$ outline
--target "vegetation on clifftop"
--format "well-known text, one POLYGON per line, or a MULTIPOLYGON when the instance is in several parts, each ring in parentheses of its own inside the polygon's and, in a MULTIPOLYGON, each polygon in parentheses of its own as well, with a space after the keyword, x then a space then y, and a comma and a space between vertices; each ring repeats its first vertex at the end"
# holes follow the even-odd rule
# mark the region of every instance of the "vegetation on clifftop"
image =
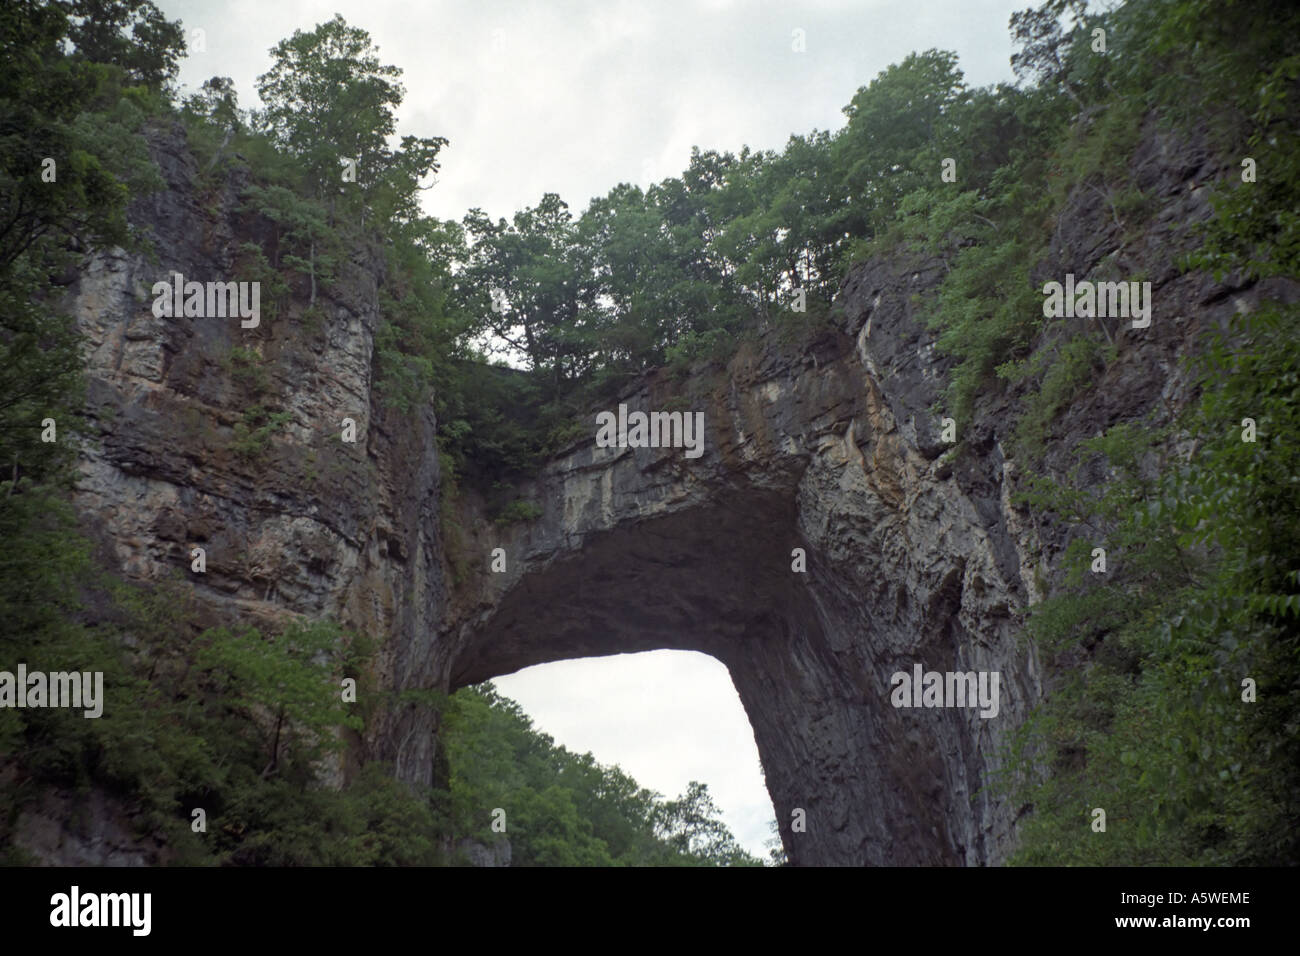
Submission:
MULTIPOLYGON (((420 184, 438 169, 442 137, 394 137, 400 71, 377 60, 366 33, 337 18, 282 41, 259 85, 261 109, 241 109, 228 79, 216 77, 182 103, 172 86, 184 34, 150 3, 13 0, 0 8, 0 392, 0 656, 51 670, 103 670, 113 719, 84 721, 64 711, 0 709, 0 745, 15 783, 0 789, 0 847, 16 860, 9 835, 20 813, 50 789, 109 791, 186 863, 447 863, 459 839, 495 840, 483 807, 511 806, 514 863, 748 864, 700 786, 669 802, 533 731, 519 710, 484 687, 432 702, 444 724, 438 788, 417 793, 368 764, 340 791, 319 784, 320 767, 374 715, 325 704, 344 677, 366 678, 367 642, 326 622, 287 622, 275 632, 198 629, 180 588, 142 594, 99 569, 67 506, 83 399, 76 331, 51 304, 89 250, 147 245, 128 222, 128 201, 162 186, 145 134, 179 120, 206 190, 222 189, 235 165, 247 173, 239 211, 266 225, 273 240, 241 247, 241 267, 264 284, 267 310, 305 304, 296 317, 308 329, 345 268, 343 249, 362 250, 384 266, 374 360, 377 391, 392 409, 435 408, 447 474, 483 487, 506 486, 571 437, 573 416, 651 367, 722 360, 761 329, 824 322, 847 265, 907 245, 941 256, 946 276, 926 306, 942 352, 954 360, 944 407, 964 428, 992 390, 1022 395, 1010 447, 1025 477, 1024 501, 1061 526, 1086 530, 1066 557, 1081 562, 1030 615, 1027 631, 1049 662, 1048 697, 1019 740, 1007 783, 1025 808, 1020 863, 1281 863, 1299 859, 1300 517, 1297 481, 1300 393, 1297 307, 1272 302, 1207 335, 1189 372, 1199 385, 1193 404, 1161 429, 1125 423, 1084 446, 1112 476, 1100 486, 1037 474, 1059 412, 1115 358, 1110 329, 1082 322, 1044 337, 1041 292, 1031 280, 1067 200, 1082 189, 1108 209, 1120 231, 1140 230, 1156 212, 1126 174, 1146 119, 1203 132, 1228 168, 1251 157, 1258 177, 1220 181, 1199 251, 1183 266, 1246 282, 1300 274, 1299 12, 1262 0, 1132 0, 1106 13, 1062 0, 1014 16, 1019 84, 970 89, 950 52, 931 50, 906 56, 852 96, 844 129, 792 137, 782 151, 694 151, 686 171, 645 188, 622 183, 575 215, 556 194, 496 222, 479 209, 452 223, 421 214, 420 184), (1094 537, 1109 551, 1105 575, 1087 570, 1094 537), (192 833, 190 808, 208 811, 207 840, 192 833), (1109 813, 1105 840, 1089 829, 1092 808, 1109 813), (340 179, 342 157, 356 161, 356 182, 340 179), (60 440, 40 440, 51 417, 60 440)), ((237 428, 233 451, 256 461, 284 420, 281 409, 257 403, 237 428)), ((231 352, 228 371, 252 392, 261 388, 253 356, 231 352)), ((502 520, 527 519, 528 502, 502 503, 502 520)))

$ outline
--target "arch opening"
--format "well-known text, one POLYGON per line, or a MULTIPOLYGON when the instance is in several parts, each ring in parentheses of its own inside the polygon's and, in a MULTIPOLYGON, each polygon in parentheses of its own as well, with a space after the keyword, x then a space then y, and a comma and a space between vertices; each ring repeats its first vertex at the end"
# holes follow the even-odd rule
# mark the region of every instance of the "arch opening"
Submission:
POLYGON ((692 780, 704 783, 724 822, 740 846, 756 858, 767 861, 773 837, 774 811, 765 785, 753 729, 726 667, 713 658, 694 652, 664 650, 550 662, 492 680, 496 691, 519 704, 537 728, 574 753, 591 753, 600 764, 617 766, 641 785, 669 800, 684 796, 692 780))
POLYGON ((860 655, 860 619, 848 619, 835 595, 844 593, 844 582, 833 582, 798 531, 794 495, 752 489, 715 492, 707 507, 689 508, 587 535, 580 546, 526 570, 501 597, 489 617, 461 634, 449 662, 451 690, 549 662, 665 649, 699 651, 726 666, 751 725, 786 855, 792 864, 849 865, 892 862, 946 864, 961 862, 962 852, 947 831, 944 803, 920 792, 945 775, 934 747, 920 738, 889 746, 902 729, 860 655), (808 548, 808 573, 792 571, 791 548, 808 548), (891 799, 911 804, 905 814, 887 812, 891 799))

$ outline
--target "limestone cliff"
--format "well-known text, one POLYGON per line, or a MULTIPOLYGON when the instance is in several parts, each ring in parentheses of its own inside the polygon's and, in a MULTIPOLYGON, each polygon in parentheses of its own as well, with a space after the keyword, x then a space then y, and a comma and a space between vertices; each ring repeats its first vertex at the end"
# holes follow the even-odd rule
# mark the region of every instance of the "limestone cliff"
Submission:
MULTIPOLYGON (((684 383, 654 373, 621 397, 633 409, 687 408, 705 413, 704 455, 687 460, 678 449, 598 449, 590 436, 558 455, 518 493, 542 509, 538 519, 505 527, 490 522, 471 494, 442 509, 432 413, 394 415, 375 398, 373 351, 383 270, 374 250, 356 250, 310 320, 300 299, 248 331, 234 319, 155 319, 147 290, 174 272, 200 280, 230 276, 241 242, 267 242, 269 225, 238 211, 236 177, 201 195, 197 167, 175 132, 154 141, 168 189, 136 204, 132 216, 154 235, 159 260, 121 253, 99 256, 73 283, 68 298, 86 336, 93 438, 84 455, 77 503, 109 560, 133 579, 185 578, 209 623, 327 614, 383 639, 376 675, 381 687, 451 689, 544 661, 658 648, 698 649, 727 665, 752 723, 787 851, 794 864, 989 864, 1006 858, 1019 809, 992 789, 1003 745, 1043 692, 1036 654, 1018 638, 1019 623, 1072 534, 1012 506, 1017 467, 1006 446, 1020 396, 997 388, 982 400, 956 454, 939 439, 946 368, 914 297, 942 279, 943 261, 904 254, 855 266, 839 290, 835 323, 795 349, 770 332, 721 368, 700 365, 684 383), (984 719, 973 709, 897 709, 890 704, 890 675, 919 663, 929 670, 999 672, 998 715, 984 719), (289 414, 262 448, 231 449, 240 423, 257 422, 255 408, 289 414), (358 423, 357 445, 338 440, 345 416, 358 423), (207 573, 188 571, 194 546, 207 551, 207 573), (490 572, 491 551, 505 549, 506 571, 490 572), (806 553, 806 572, 791 570, 795 548, 806 553), (794 810, 804 810, 806 832, 791 831, 794 810), (444 509, 458 526, 445 534, 444 509)), ((1201 326, 1248 304, 1256 293, 1177 273, 1173 264, 1188 225, 1207 212, 1200 185, 1217 172, 1194 146, 1172 146, 1150 129, 1132 168, 1134 181, 1162 204, 1158 222, 1134 242, 1082 191, 1061 226, 1043 277, 1115 266, 1148 272, 1157 291, 1152 326, 1143 333, 1112 328, 1120 356, 1060 417, 1048 445, 1048 467, 1068 468, 1075 444, 1117 421, 1164 413, 1187 398, 1175 364, 1201 326)), ((429 712, 414 707, 382 717, 354 747, 350 762, 389 759, 405 781, 432 780, 437 732, 429 712)))
MULTIPOLYGON (((403 416, 386 412, 373 394, 373 342, 378 315, 377 290, 384 277, 373 250, 358 250, 344 266, 336 289, 318 302, 324 317, 304 321, 302 301, 246 330, 237 319, 156 319, 150 287, 177 272, 198 282, 234 275, 238 245, 249 240, 271 247, 270 226, 236 211, 241 182, 234 179, 200 198, 196 167, 179 130, 156 138, 154 152, 168 187, 133 206, 133 216, 152 233, 159 261, 118 253, 97 258, 74 285, 70 300, 86 340, 90 415, 97 432, 83 461, 78 503, 88 522, 128 576, 144 579, 185 578, 206 615, 205 623, 266 620, 288 612, 332 616, 372 635, 385 635, 376 676, 386 688, 429 687, 439 679, 434 634, 445 615, 442 551, 437 518, 439 477, 432 412, 403 416), (281 428, 241 449, 236 439, 240 425, 259 424, 258 409, 289 414, 281 428), (206 550, 206 573, 191 573, 191 548, 206 550), (357 443, 340 440, 344 417, 356 422, 357 443)), ((429 729, 396 718, 377 727, 357 758, 383 753, 409 779, 428 778, 433 742, 429 729)))

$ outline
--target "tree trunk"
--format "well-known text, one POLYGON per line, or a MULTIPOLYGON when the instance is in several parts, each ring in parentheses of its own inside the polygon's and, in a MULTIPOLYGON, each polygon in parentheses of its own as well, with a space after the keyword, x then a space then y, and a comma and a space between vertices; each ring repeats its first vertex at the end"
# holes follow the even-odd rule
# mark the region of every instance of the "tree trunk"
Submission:
POLYGON ((205 171, 210 173, 217 164, 223 155, 226 148, 233 137, 235 130, 233 126, 228 128, 222 143, 213 156, 205 171))
POLYGON ((263 771, 261 775, 265 779, 276 766, 278 762, 278 748, 285 711, 282 705, 278 712, 274 740, 269 763, 263 771))

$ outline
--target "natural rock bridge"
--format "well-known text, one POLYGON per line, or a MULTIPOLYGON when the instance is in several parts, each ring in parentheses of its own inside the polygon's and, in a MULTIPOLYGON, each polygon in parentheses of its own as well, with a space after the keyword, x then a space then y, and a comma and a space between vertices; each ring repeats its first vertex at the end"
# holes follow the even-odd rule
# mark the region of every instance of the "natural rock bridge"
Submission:
MULTIPOLYGON (((134 204, 133 218, 153 230, 164 264, 121 253, 103 255, 69 282, 69 303, 86 338, 90 416, 100 432, 84 448, 78 506, 109 558, 130 577, 152 581, 183 573, 195 544, 207 551, 207 573, 188 580, 207 623, 255 622, 292 613, 327 615, 382 639, 375 677, 387 690, 450 689, 550 660, 662 648, 694 649, 727 665, 751 720, 788 855, 795 864, 980 864, 1006 858, 1018 809, 991 790, 1003 746, 1041 694, 1034 652, 1016 638, 1021 612, 1072 532, 1039 524, 1010 504, 1014 473, 1001 443, 1015 422, 1013 389, 984 395, 955 455, 940 440, 939 400, 947 369, 911 302, 938 281, 942 265, 901 254, 852 268, 837 298, 834 324, 799 347, 780 346, 774 333, 723 368, 697 369, 682 385, 654 375, 619 400, 643 411, 682 407, 705 414, 704 455, 688 459, 680 449, 596 448, 595 427, 518 494, 543 509, 539 519, 505 528, 489 522, 470 494, 451 509, 442 501, 432 413, 388 410, 374 393, 374 341, 383 268, 379 254, 360 250, 343 266, 317 324, 302 322, 300 301, 248 331, 232 320, 159 319, 149 309, 147 290, 174 272, 201 277, 231 275, 240 242, 270 239, 238 214, 239 174, 200 204, 195 162, 179 129, 153 143, 168 188, 134 204), (983 719, 974 708, 894 709, 889 676, 919 664, 927 670, 1000 673, 998 716, 983 719), (284 430, 256 460, 232 452, 232 439, 253 401, 290 413, 284 430), (236 375, 235 349, 257 358, 257 375, 236 375), (358 445, 338 441, 344 417, 357 422, 358 445), (805 810, 806 832, 791 832, 793 810, 805 810), (489 569, 496 547, 507 555, 503 574, 489 569), (806 571, 793 570, 795 548, 803 548, 806 571)), ((1251 306, 1260 289, 1228 287, 1176 269, 1170 251, 1208 210, 1194 163, 1152 131, 1134 162, 1135 183, 1168 203, 1168 223, 1141 239, 1161 304, 1155 321, 1137 337, 1107 328, 1119 355, 1085 399, 1060 412, 1043 466, 1058 476, 1074 465, 1078 442, 1115 422, 1162 414, 1186 398, 1188 383, 1175 371, 1197 328, 1251 306)), ((367 758, 391 761, 402 780, 428 782, 434 774, 437 729, 431 711, 413 706, 375 719, 341 774, 367 758)), ((1116 227, 1081 194, 1056 232, 1052 274, 1091 274, 1124 246, 1116 227)))
MULTIPOLYGON (((933 410, 944 371, 909 304, 914 290, 935 280, 934 266, 903 261, 856 268, 841 291, 835 325, 796 349, 769 340, 738 355, 727 368, 696 371, 683 386, 653 375, 621 400, 644 411, 682 405, 705 414, 705 454, 688 460, 679 449, 596 448, 592 438, 574 445, 519 494, 542 508, 540 519, 504 528, 488 522, 469 495, 459 501, 454 548, 447 545, 431 414, 386 411, 371 388, 380 265, 360 254, 347 267, 318 327, 303 325, 292 310, 245 331, 234 321, 157 319, 142 292, 172 271, 197 276, 229 274, 237 236, 232 212, 196 202, 193 158, 164 138, 157 155, 169 185, 136 210, 168 252, 165 270, 139 256, 105 255, 74 280, 69 298, 88 343, 89 406, 100 427, 83 460, 79 507, 118 565, 135 578, 161 579, 188 567, 191 547, 204 546, 209 570, 188 583, 210 623, 253 622, 293 612, 329 616, 383 638, 376 677, 387 689, 449 689, 550 660, 662 648, 702 650, 727 665, 751 720, 789 858, 796 864, 970 864, 998 861, 1008 848, 1014 810, 988 790, 1000 747, 1039 694, 1033 657, 1015 639, 1015 621, 1032 584, 1018 513, 1008 505, 1009 471, 992 430, 971 430, 962 456, 948 462, 933 410), (999 671, 1000 713, 982 720, 974 709, 894 709, 888 677, 918 664, 940 671, 999 671), (291 413, 283 434, 256 461, 230 452, 231 437, 250 400, 228 358, 236 346, 260 356, 263 400, 291 413), (357 421, 359 445, 337 441, 342 417, 357 421), (451 588, 449 549, 466 559, 468 572, 451 588), (490 572, 490 554, 506 551, 506 572, 490 572), (790 832, 795 808, 806 813, 806 832, 790 832), (806 572, 792 570, 796 547, 805 552, 806 572)), ((437 730, 428 711, 413 707, 375 721, 356 759, 390 759, 403 779, 428 782, 433 772, 437 730)))
MULTIPOLYGON (((544 661, 666 648, 704 651, 727 665, 753 727, 787 852, 794 864, 981 863, 998 859, 1008 837, 1012 810, 986 789, 1001 744, 1038 695, 1033 660, 1015 643, 1012 613, 1024 600, 1014 512, 1004 506, 998 465, 979 459, 962 474, 939 460, 930 389, 915 348, 896 344, 911 322, 902 299, 883 288, 846 289, 847 329, 827 333, 792 359, 774 349, 738 357, 724 373, 694 378, 688 407, 706 412, 705 455, 692 461, 673 448, 596 448, 590 437, 556 459, 523 494, 544 509, 540 519, 502 532, 478 520, 472 547, 485 569, 493 546, 506 551, 505 573, 476 573, 468 606, 444 636, 449 682, 459 687, 544 661), (1002 710, 988 721, 965 709, 904 710, 890 706, 889 675, 918 663, 929 669, 1001 672, 1002 710), (898 402, 884 399, 878 378, 883 374, 908 387, 898 402), (794 809, 805 810, 807 832, 790 832, 794 809), (806 554, 806 574, 793 570, 796 547, 806 554)), ((661 410, 675 395, 673 382, 660 378, 621 398, 632 408, 661 410)))

